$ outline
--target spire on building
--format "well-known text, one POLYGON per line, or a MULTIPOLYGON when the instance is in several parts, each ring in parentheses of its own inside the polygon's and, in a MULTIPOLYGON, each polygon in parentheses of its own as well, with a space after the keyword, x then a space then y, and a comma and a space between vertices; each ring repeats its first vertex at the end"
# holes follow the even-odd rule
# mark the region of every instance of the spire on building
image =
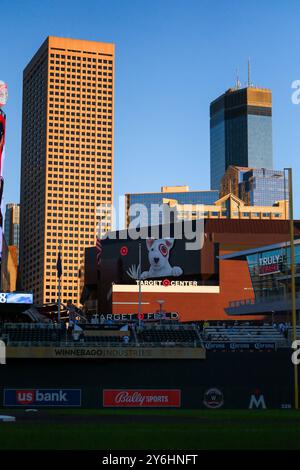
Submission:
POLYGON ((253 85, 251 81, 251 69, 250 56, 248 59, 248 87, 254 86, 253 85))

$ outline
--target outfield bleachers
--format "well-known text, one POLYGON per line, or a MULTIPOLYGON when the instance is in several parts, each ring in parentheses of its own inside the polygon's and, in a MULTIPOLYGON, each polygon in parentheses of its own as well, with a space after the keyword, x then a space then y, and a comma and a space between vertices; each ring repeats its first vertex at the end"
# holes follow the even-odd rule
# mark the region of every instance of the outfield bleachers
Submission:
POLYGON ((0 332, 0 337, 4 338, 7 343, 11 345, 15 344, 32 345, 36 345, 59 344, 61 340, 62 335, 62 331, 60 326, 50 323, 9 323, 2 325, 0 332))
POLYGON ((216 325, 208 326, 203 329, 203 337, 204 341, 219 342, 231 342, 235 343, 248 342, 254 342, 275 343, 279 346, 285 346, 287 343, 287 339, 281 331, 273 326, 265 324, 267 325, 228 325, 222 326, 216 325))
POLYGON ((161 344, 188 344, 201 343, 201 337, 197 329, 193 326, 187 326, 183 325, 181 326, 161 325, 159 324, 155 326, 147 326, 137 330, 137 342, 140 344, 146 343, 161 344))
MULTIPOLYGON (((100 331, 85 333, 84 329, 76 335, 66 331, 61 325, 50 323, 8 323, 0 325, 0 339, 4 340, 7 345, 14 346, 52 346, 78 343, 82 345, 115 346, 127 345, 139 347, 144 345, 149 346, 203 346, 209 343, 234 343, 238 344, 247 343, 271 343, 276 344, 276 348, 289 347, 292 334, 291 328, 283 332, 279 327, 268 324, 252 324, 248 323, 240 324, 212 324, 204 326, 203 329, 194 324, 181 324, 147 323, 137 324, 131 329, 124 331, 106 328, 100 331)), ((297 338, 300 339, 300 326, 297 326, 297 338)))

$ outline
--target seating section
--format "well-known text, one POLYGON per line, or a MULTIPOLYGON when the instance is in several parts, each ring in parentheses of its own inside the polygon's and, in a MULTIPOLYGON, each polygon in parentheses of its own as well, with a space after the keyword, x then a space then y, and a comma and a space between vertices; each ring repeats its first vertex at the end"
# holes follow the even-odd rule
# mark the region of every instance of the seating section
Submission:
POLYGON ((6 338, 9 343, 29 343, 33 345, 37 343, 41 344, 54 343, 60 343, 62 335, 62 330, 54 325, 42 324, 43 325, 35 324, 5 324, 1 330, 0 337, 6 338))
POLYGON ((197 329, 166 329, 148 329, 148 328, 137 333, 137 339, 139 343, 191 343, 200 342, 200 338, 196 330, 197 329))
MULTIPOLYGON (((14 345, 48 345, 64 343, 71 343, 75 342, 75 338, 71 335, 68 335, 66 331, 56 324, 45 323, 41 324, 36 323, 16 324, 5 324, 0 327, 0 339, 4 339, 7 344, 14 345)), ((84 336, 84 331, 80 334, 76 342, 78 341, 82 344, 127 344, 131 342, 129 331, 126 340, 123 336, 109 335, 109 330, 107 330, 107 334, 104 336, 91 335, 93 336, 84 336)))
MULTIPOLYGON (((166 345, 183 345, 190 344, 197 345, 201 344, 201 337, 198 330, 195 326, 187 325, 171 325, 167 324, 163 325, 144 325, 141 329, 137 326, 135 331, 128 331, 128 335, 120 336, 114 334, 110 335, 107 329, 105 335, 84 335, 84 330, 75 340, 82 345, 100 344, 103 345, 124 345, 128 344, 135 345, 139 345, 145 343, 149 343, 166 345)), ((8 344, 41 345, 43 344, 74 343, 75 339, 72 335, 68 335, 60 326, 53 324, 40 324, 35 323, 31 324, 4 324, 0 330, 0 337, 5 338, 8 344)))
MULTIPOLYGON (((300 326, 298 326, 296 327, 297 339, 300 339, 300 326)), ((290 330, 292 334, 292 327, 290 330)))
POLYGON ((258 326, 248 325, 235 325, 217 326, 206 326, 203 331, 203 340, 213 342, 266 342, 264 343, 270 342, 282 345, 286 344, 286 338, 280 330, 271 325, 262 325, 258 326))
MULTIPOLYGON (((208 343, 275 343, 277 347, 288 347, 292 332, 291 327, 282 324, 276 325, 251 323, 237 324, 216 324, 204 325, 202 330, 202 325, 174 324, 149 324, 137 325, 124 336, 126 337, 116 335, 115 331, 110 333, 108 328, 103 335, 95 334, 85 336, 83 331, 75 338, 59 325, 51 323, 8 323, 0 325, 0 338, 8 344, 16 346, 20 345, 29 346, 55 345, 78 342, 82 345, 124 346, 128 344, 135 346, 146 344, 169 346, 189 345, 198 346, 208 343)), ((300 339, 300 326, 297 326, 297 338, 300 339)))

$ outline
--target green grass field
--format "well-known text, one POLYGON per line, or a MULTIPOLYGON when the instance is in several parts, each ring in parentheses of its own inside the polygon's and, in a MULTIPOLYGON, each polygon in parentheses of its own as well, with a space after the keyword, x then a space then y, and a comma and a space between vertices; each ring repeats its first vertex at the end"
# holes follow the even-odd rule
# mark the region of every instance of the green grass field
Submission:
MULTIPOLYGON (((161 449, 168 450, 237 449, 300 449, 300 412, 288 410, 276 411, 242 411, 214 410, 208 411, 194 410, 168 410, 161 411, 145 410, 52 410, 43 415, 44 423, 38 419, 42 414, 38 413, 34 416, 32 422, 19 422, 17 412, 17 423, 0 423, 0 449, 50 449, 67 450, 71 449, 102 450, 114 449, 129 450, 154 450, 161 449), (52 423, 47 422, 49 416, 52 423), (110 418, 115 422, 109 423, 110 418), (38 422, 33 422, 37 418, 38 422)), ((5 410, 0 413, 14 415, 13 410, 5 410)))

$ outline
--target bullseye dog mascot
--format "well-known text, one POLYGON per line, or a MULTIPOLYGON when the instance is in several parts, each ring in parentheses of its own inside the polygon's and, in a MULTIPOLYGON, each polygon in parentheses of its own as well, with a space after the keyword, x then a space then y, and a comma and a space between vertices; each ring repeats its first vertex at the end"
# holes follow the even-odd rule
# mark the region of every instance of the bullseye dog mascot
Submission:
MULTIPOLYGON (((174 239, 161 239, 157 240, 151 239, 147 239, 146 242, 148 250, 148 257, 150 265, 149 270, 141 273, 141 278, 142 280, 150 278, 165 277, 171 276, 176 277, 181 276, 183 272, 182 268, 177 266, 172 267, 169 262, 170 251, 174 244, 174 239)), ((138 279, 139 266, 132 265, 126 273, 133 279, 138 279)))

